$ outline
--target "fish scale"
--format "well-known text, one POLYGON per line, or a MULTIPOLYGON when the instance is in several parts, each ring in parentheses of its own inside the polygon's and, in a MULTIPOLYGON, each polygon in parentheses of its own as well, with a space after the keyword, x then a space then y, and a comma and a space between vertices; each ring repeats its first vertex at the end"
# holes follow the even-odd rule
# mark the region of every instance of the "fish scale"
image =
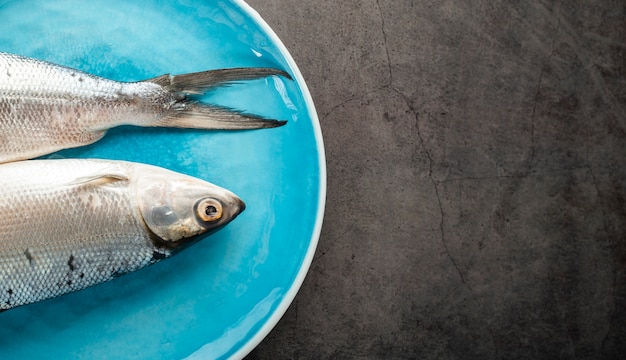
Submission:
POLYGON ((79 290, 139 269, 170 256, 194 241, 198 235, 217 229, 234 219, 244 208, 243 202, 230 192, 207 182, 160 168, 142 164, 118 161, 74 159, 38 160, 8 163, 0 166, 0 273, 0 311, 79 290), (214 222, 201 222, 194 212, 202 198, 217 202, 224 207, 222 216, 214 222), (178 218, 162 218, 161 209, 167 205, 167 213, 178 218), (177 231, 182 231, 174 240, 168 236, 177 231))
MULTIPOLYGON (((131 212, 128 189, 108 189, 104 191, 91 189, 87 186, 62 186, 63 180, 69 182, 64 174, 50 170, 50 166, 37 167, 25 165, 21 173, 0 169, 0 175, 10 172, 14 179, 32 178, 42 173, 47 174, 47 181, 36 188, 30 188, 28 192, 24 191, 26 186, 34 186, 33 182, 2 181, 0 188, 0 198, 5 199, 0 207, 2 225, 0 229, 3 250, 0 254, 0 308, 6 308, 81 289, 93 283, 111 279, 116 273, 132 271, 148 264, 153 254, 143 226, 137 221, 129 223, 123 214, 131 212), (97 236, 101 229, 110 228, 113 224, 118 225, 118 235, 103 241, 91 241, 90 237, 97 236), (102 205, 99 209, 93 209, 89 203, 80 200, 87 190, 99 197, 102 205), (72 255, 75 260, 72 270, 68 264, 72 255), (85 214, 101 214, 97 217, 86 217, 85 214), (5 196, 5 194, 24 194, 25 196, 5 196), (28 214, 31 221, 20 221, 28 214), (33 213, 42 215, 32 220, 33 213), (127 263, 126 267, 122 268, 122 262, 127 263), (25 208, 23 204, 34 204, 25 208), (33 276, 40 281, 32 281, 33 276)), ((70 168, 68 174, 78 170, 70 168)))

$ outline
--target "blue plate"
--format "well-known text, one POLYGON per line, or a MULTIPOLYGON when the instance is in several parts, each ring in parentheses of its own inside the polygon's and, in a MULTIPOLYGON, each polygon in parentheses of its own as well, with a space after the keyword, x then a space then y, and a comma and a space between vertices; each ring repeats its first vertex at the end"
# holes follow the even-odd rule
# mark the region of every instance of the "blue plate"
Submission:
POLYGON ((163 359, 198 358, 241 358, 254 348, 279 320, 293 299, 310 265, 320 232, 325 196, 325 164, 321 132, 312 101, 303 79, 293 60, 277 37, 256 13, 242 1, 135 1, 100 0, 80 1, 0 1, 0 50, 43 59, 117 80, 134 81, 169 73, 176 74, 227 67, 258 66, 278 67, 289 72, 295 81, 274 77, 242 83, 213 91, 203 100, 274 118, 288 120, 288 124, 280 128, 253 131, 230 132, 124 127, 111 130, 104 139, 88 147, 62 151, 53 157, 107 158, 149 163, 202 178, 232 190, 246 201, 246 211, 226 228, 170 259, 102 285, 50 300, 0 313, 0 352, 3 358, 163 359))

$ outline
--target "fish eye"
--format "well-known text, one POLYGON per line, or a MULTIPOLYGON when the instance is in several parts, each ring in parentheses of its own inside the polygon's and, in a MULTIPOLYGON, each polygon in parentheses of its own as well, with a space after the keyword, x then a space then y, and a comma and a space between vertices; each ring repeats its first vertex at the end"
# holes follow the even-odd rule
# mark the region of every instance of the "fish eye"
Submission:
POLYGON ((197 204, 196 209, 197 216, 204 222, 215 222, 221 218, 223 212, 222 205, 219 201, 210 198, 202 200, 197 204))

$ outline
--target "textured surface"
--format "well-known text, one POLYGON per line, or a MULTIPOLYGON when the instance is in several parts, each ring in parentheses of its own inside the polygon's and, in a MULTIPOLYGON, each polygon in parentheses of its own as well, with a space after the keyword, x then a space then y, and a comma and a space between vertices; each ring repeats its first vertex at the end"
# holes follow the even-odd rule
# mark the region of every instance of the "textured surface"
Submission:
POLYGON ((390 358, 455 359, 516 358, 551 359, 617 358, 626 353, 626 7, 623 1, 520 2, 508 1, 342 1, 249 0, 289 48, 308 83, 320 117, 328 159, 328 195, 326 216, 318 251, 304 285, 284 318, 248 359, 390 358))
POLYGON ((0 167, 0 224, 0 309, 4 310, 53 297, 107 281, 121 274, 143 268, 152 261, 154 248, 144 228, 139 211, 133 204, 134 193, 128 181, 112 181, 108 184, 91 185, 83 182, 71 184, 81 177, 115 173, 130 173, 130 166, 115 166, 109 163, 67 160, 18 162, 4 165, 0 167))

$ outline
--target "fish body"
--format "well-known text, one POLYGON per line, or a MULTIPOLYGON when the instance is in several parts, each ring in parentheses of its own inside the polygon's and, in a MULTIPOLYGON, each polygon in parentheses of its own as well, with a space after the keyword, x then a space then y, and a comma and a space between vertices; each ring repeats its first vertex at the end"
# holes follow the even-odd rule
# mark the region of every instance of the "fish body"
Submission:
POLYGON ((271 120, 218 106, 197 102, 197 97, 212 88, 238 81, 277 75, 289 78, 288 74, 281 70, 266 68, 237 68, 216 70, 172 76, 168 74, 138 82, 120 82, 96 76, 74 69, 17 55, 0 52, 0 163, 33 158, 59 150, 91 144, 103 137, 107 129, 121 125, 172 127, 210 129, 249 129, 282 126, 285 121, 271 120))
POLYGON ((75 159, 37 160, 9 163, 0 166, 0 274, 0 311, 86 288, 142 268, 174 254, 197 240, 199 236, 220 228, 235 218, 245 207, 244 203, 230 191, 199 179, 149 165, 118 161, 75 159))

